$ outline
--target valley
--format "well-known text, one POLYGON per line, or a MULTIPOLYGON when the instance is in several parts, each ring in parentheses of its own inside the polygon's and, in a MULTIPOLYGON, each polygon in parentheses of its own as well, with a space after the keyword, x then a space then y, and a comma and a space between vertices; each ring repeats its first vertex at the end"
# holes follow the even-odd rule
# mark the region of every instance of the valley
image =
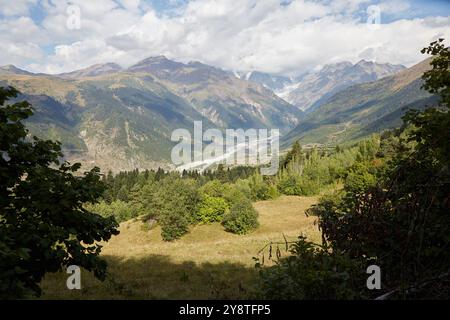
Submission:
MULTIPOLYGON (((128 316, 142 306, 144 316, 211 318, 223 316, 285 319, 311 305, 311 311, 337 316, 338 301, 399 300, 443 300, 443 307, 450 298, 450 79, 450 2, 441 0, 278 0, 104 0, 100 1, 18 0, 13 3, 0 0, 0 213, 0 299, 33 305, 33 309, 13 302, 9 313, 19 317, 22 310, 42 310, 46 315, 84 317, 95 314, 79 303, 58 313, 49 300, 113 300, 109 303, 86 303, 104 318, 123 310, 128 316), (120 300, 147 300, 142 302, 121 304, 120 300)), ((400 313, 406 317, 423 305, 414 303, 400 313)), ((353 311, 346 302, 341 306, 346 317, 353 311)))
POLYGON ((175 143, 170 138, 172 131, 178 128, 192 129, 194 121, 202 121, 205 128, 231 129, 266 128, 276 128, 280 130, 281 147, 285 149, 290 147, 295 140, 300 139, 304 145, 322 145, 328 147, 338 144, 357 141, 382 130, 399 126, 401 118, 407 108, 422 108, 435 99, 420 89, 420 76, 430 63, 425 61, 407 69, 402 66, 361 61, 354 65, 349 62, 327 65, 318 71, 309 73, 297 79, 295 85, 287 78, 262 73, 236 74, 198 62, 183 63, 167 59, 164 55, 145 59, 126 69, 111 63, 95 65, 84 69, 57 75, 34 74, 10 65, 0 68, 0 84, 16 86, 35 109, 35 114, 27 123, 31 133, 43 138, 61 141, 67 161, 82 163, 87 169, 97 165, 105 172, 110 170, 114 172, 137 169, 154 169, 161 167, 167 170, 175 169, 170 162, 170 152, 175 143), (294 86, 290 94, 280 92, 294 86), (283 100, 275 92, 292 103, 283 100), (297 101, 291 97, 295 92, 297 101))
POLYGON ((80 162, 88 168, 98 165, 106 172, 110 170, 116 172, 125 170, 159 168, 173 169, 169 162, 171 148, 176 144, 170 140, 171 132, 178 128, 192 128, 194 121, 202 121, 205 128, 278 128, 285 133, 297 123, 302 114, 300 110, 286 102, 261 85, 238 79, 228 72, 196 62, 185 64, 169 60, 163 56, 147 58, 125 70, 109 65, 98 65, 79 71, 58 75, 33 74, 11 66, 0 67, 0 85, 14 85, 23 94, 19 99, 27 99, 35 109, 35 114, 27 123, 31 133, 43 138, 59 140, 69 161, 80 162))

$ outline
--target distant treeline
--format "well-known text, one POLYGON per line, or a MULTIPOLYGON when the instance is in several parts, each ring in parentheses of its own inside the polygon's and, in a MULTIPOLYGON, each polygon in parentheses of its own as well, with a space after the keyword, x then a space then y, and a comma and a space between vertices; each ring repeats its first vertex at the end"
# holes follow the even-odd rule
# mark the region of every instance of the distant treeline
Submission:
MULTIPOLYGON (((104 195, 104 198, 108 203, 116 200, 128 201, 130 193, 135 185, 142 185, 149 179, 156 181, 160 181, 173 173, 166 171, 159 167, 157 170, 149 170, 139 171, 138 169, 131 171, 122 171, 115 175, 110 171, 105 175, 103 175, 102 180, 108 187, 108 188, 104 195)), ((256 172, 257 168, 246 166, 239 166, 225 169, 223 165, 219 165, 216 170, 206 170, 202 172, 194 171, 184 171, 179 175, 185 179, 189 178, 197 180, 202 184, 212 180, 219 180, 223 182, 234 182, 239 179, 245 179, 247 178, 256 172)))

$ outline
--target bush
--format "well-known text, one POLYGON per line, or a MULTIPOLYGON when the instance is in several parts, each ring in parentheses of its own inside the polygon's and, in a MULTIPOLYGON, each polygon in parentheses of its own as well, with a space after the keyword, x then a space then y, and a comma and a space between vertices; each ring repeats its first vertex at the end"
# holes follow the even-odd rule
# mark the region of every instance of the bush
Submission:
POLYGON ((203 195, 202 199, 197 216, 198 221, 203 223, 207 223, 218 222, 222 221, 223 217, 229 209, 227 202, 224 198, 218 197, 214 197, 207 195, 203 195))
POLYGON ((319 194, 321 186, 320 183, 315 180, 307 179, 301 179, 297 185, 298 195, 302 195, 309 196, 319 194))
POLYGON ((256 210, 253 207, 249 200, 233 204, 229 213, 224 216, 222 223, 226 231, 238 234, 244 234, 248 232, 253 229, 257 228, 259 224, 257 220, 258 214, 256 210))
POLYGON ((267 195, 267 199, 274 199, 278 197, 279 197, 279 193, 277 187, 274 185, 269 185, 267 195))
POLYGON ((315 181, 309 179, 305 177, 298 176, 292 175, 294 176, 286 176, 282 177, 279 181, 278 186, 279 191, 283 194, 290 195, 297 195, 308 196, 318 194, 320 190, 320 184, 315 181))
POLYGON ((272 199, 278 196, 278 194, 277 189, 273 186, 268 184, 260 174, 255 174, 248 179, 248 184, 250 188, 251 194, 251 198, 254 200, 265 200, 272 199))
POLYGON ((109 204, 104 201, 96 204, 90 204, 86 205, 87 209, 100 215, 104 217, 109 217, 113 216, 117 222, 121 222, 129 220, 137 216, 137 211, 133 209, 133 208, 130 204, 120 200, 116 200, 109 204))
POLYGON ((260 286, 261 294, 264 299, 284 300, 323 299, 353 299, 364 298, 360 294, 365 288, 366 280, 365 268, 363 263, 351 259, 345 255, 333 252, 326 247, 314 244, 308 241, 303 237, 299 237, 299 239, 291 248, 290 252, 292 255, 288 257, 279 259, 275 266, 261 269, 261 279, 260 286))
POLYGON ((345 181, 345 190, 356 193, 362 192, 370 187, 375 186, 377 181, 376 176, 369 171, 369 164, 357 163, 351 167, 345 181))
POLYGON ((247 184, 244 181, 246 180, 240 180, 242 181, 240 184, 236 185, 232 188, 228 189, 224 192, 223 198, 227 201, 229 207, 232 207, 235 203, 246 202, 250 201, 251 198, 249 189, 246 189, 247 184))
POLYGON ((229 188, 230 190, 230 185, 225 183, 225 184, 215 179, 208 182, 201 187, 199 191, 203 194, 206 194, 212 197, 223 197, 223 195, 229 188))
POLYGON ((286 176, 288 175, 281 177, 278 183, 278 188, 281 193, 287 195, 298 195, 299 191, 297 187, 297 177, 295 176, 286 176))

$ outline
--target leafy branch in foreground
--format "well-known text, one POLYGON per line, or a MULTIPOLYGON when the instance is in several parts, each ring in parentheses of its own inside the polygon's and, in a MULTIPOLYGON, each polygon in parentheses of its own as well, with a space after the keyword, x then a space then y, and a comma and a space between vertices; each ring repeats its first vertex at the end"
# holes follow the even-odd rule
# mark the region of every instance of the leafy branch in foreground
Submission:
POLYGON ((105 190, 100 180, 99 168, 96 168, 79 176, 74 175, 80 168, 80 164, 59 163, 62 156, 60 143, 41 140, 36 137, 28 138, 28 132, 22 122, 33 114, 32 108, 26 101, 6 104, 9 99, 17 97, 18 91, 10 87, 0 89, 0 299, 24 298, 41 293, 39 283, 47 272, 56 272, 66 266, 74 264, 93 272, 98 279, 105 279, 106 263, 98 257, 102 247, 97 242, 109 240, 112 235, 118 234, 117 224, 114 218, 104 218, 83 208, 84 202, 96 202, 105 190))

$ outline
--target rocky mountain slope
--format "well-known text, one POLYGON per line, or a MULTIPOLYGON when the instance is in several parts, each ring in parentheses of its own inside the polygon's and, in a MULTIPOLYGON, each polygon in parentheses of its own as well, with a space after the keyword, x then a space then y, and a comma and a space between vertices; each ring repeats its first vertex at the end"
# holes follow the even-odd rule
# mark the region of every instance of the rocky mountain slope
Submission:
POLYGON ((295 78, 289 78, 254 72, 247 76, 249 80, 259 83, 275 91, 277 95, 306 112, 310 112, 326 102, 332 95, 353 85, 363 83, 374 81, 394 74, 406 68, 400 65, 383 64, 362 60, 355 64, 346 61, 334 64, 325 65, 319 71, 313 71, 295 78))
POLYGON ((58 75, 35 74, 10 66, 0 68, 0 85, 12 85, 24 94, 20 99, 26 99, 34 105, 35 113, 28 123, 31 133, 42 137, 60 140, 63 144, 64 151, 70 161, 80 161, 88 167, 99 166, 104 170, 130 170, 136 168, 152 168, 170 163, 170 150, 175 143, 169 140, 174 129, 183 128, 193 131, 193 121, 202 120, 204 127, 231 128, 278 128, 285 133, 297 124, 303 113, 262 86, 236 77, 230 73, 198 62, 185 64, 162 57, 153 57, 144 60, 126 69, 114 64, 96 65, 85 69, 58 75))
POLYGON ((401 125, 401 117, 408 108, 420 109, 437 102, 436 97, 429 95, 426 91, 421 89, 423 72, 430 68, 430 60, 427 59, 409 68, 392 75, 373 82, 353 85, 329 97, 326 102, 307 115, 291 132, 284 137, 283 145, 288 146, 299 137, 303 143, 335 144, 359 139, 375 132, 380 132, 384 129, 397 127, 401 125))
POLYGON ((216 126, 232 128, 278 128, 285 133, 289 127, 296 124, 302 112, 277 96, 270 90, 258 84, 237 78, 229 72, 198 62, 192 62, 185 64, 169 60, 163 56, 146 59, 130 67, 127 71, 139 74, 149 73, 154 75, 168 88, 191 103, 197 111, 213 122, 216 126))

